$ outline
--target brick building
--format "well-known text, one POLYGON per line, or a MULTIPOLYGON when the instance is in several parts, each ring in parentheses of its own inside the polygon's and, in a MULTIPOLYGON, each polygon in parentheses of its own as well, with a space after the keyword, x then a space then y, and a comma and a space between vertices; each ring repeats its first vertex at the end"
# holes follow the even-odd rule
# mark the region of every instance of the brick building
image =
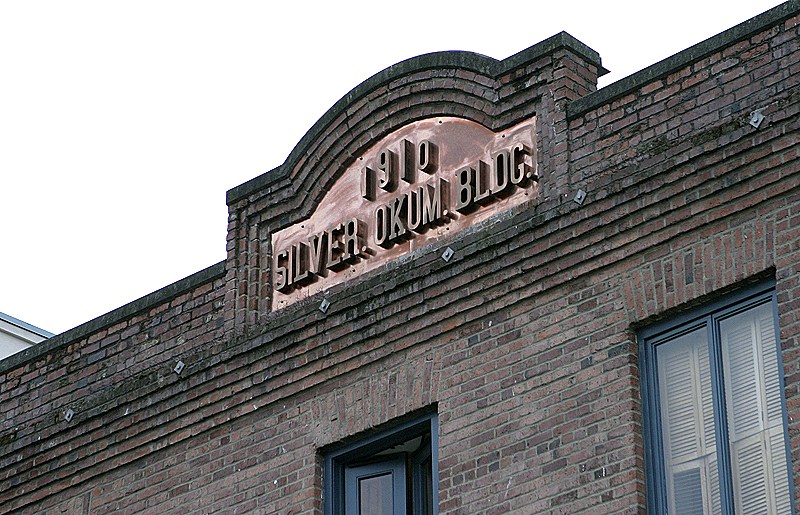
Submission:
POLYGON ((323 514, 360 513, 488 514, 507 513, 793 513, 797 508, 800 435, 800 2, 791 1, 598 91, 595 79, 604 72, 598 54, 564 32, 501 61, 465 52, 432 53, 396 64, 359 84, 312 127, 282 166, 229 191, 228 259, 0 362, 0 512, 12 514, 323 514))

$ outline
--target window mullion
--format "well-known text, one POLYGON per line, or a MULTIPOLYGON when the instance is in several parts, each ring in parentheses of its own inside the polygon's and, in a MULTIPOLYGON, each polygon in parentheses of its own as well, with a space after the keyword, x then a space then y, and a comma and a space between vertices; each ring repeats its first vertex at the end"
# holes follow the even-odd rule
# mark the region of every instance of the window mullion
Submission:
POLYGON ((735 515, 733 477, 730 454, 731 453, 727 419, 725 386, 724 379, 724 371, 720 330, 718 321, 712 316, 708 316, 705 321, 708 333, 709 363, 711 371, 712 393, 714 407, 715 429, 717 448, 717 462, 719 474, 720 502, 722 515, 735 515))

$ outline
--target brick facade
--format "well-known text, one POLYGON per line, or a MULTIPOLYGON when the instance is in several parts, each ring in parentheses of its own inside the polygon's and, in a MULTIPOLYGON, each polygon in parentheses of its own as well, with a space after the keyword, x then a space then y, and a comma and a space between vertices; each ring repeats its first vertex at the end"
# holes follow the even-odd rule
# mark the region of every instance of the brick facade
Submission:
POLYGON ((440 514, 553 513, 632 514, 647 510, 637 329, 759 280, 775 279, 794 482, 798 483, 800 462, 800 3, 793 0, 599 91, 595 79, 604 72, 597 54, 564 32, 501 62, 461 51, 430 54, 399 63, 362 83, 329 110, 298 144, 282 166, 228 192, 229 224, 226 261, 0 362, 0 512, 12 514, 322 514, 322 454, 331 447, 435 406, 438 413, 438 508, 440 514), (439 116, 465 117, 497 132, 536 115, 539 198, 332 289, 272 313, 270 234, 307 219, 345 167, 379 139, 412 121, 439 116), (748 122, 756 110, 766 117, 757 129, 748 122), (451 261, 440 259, 447 246, 456 251, 451 261), (323 297, 332 304, 326 313, 318 309, 323 297))

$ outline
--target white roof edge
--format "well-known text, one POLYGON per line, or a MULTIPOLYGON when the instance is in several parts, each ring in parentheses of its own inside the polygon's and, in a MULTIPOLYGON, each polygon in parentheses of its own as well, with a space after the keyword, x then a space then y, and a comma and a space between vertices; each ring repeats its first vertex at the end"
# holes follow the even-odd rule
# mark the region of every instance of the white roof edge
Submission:
POLYGON ((36 334, 44 338, 50 338, 54 336, 54 334, 42 329, 20 320, 13 317, 4 313, 0 312, 0 320, 1 320, 25 330, 36 334))

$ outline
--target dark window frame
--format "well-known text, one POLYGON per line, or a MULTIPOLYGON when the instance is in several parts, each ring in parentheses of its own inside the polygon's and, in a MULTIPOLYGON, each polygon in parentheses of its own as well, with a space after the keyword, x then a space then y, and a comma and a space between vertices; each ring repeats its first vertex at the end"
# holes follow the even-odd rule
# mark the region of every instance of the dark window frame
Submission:
MULTIPOLYGON (((339 515, 345 513, 345 493, 348 488, 345 481, 346 468, 364 465, 385 460, 379 456, 381 452, 419 437, 427 438, 426 448, 413 457, 411 465, 421 470, 425 460, 429 457, 431 462, 433 509, 433 515, 438 515, 438 414, 433 411, 424 413, 382 430, 377 431, 357 440, 330 448, 323 453, 323 514, 328 515, 339 515)), ((425 486, 421 481, 420 473, 416 470, 411 476, 411 488, 420 493, 425 486)), ((423 499, 416 494, 409 502, 413 503, 413 513, 419 513, 423 499)))
MULTIPOLYGON (((716 430, 718 459, 720 474, 720 495, 723 515, 733 515, 735 508, 730 444, 728 435, 726 406, 722 405, 718 399, 725 399, 724 375, 719 326, 721 321, 767 303, 771 305, 775 330, 784 432, 788 426, 788 417, 785 394, 785 380, 781 348, 775 281, 769 280, 748 286, 675 316, 637 330, 640 358, 645 470, 648 514, 663 515, 668 513, 667 469, 662 439, 662 426, 656 354, 656 346, 703 328, 707 329, 709 337, 710 363, 714 404, 714 422, 716 430)), ((791 513, 795 514, 794 501, 794 481, 789 441, 787 437, 785 445, 791 503, 791 513)))

